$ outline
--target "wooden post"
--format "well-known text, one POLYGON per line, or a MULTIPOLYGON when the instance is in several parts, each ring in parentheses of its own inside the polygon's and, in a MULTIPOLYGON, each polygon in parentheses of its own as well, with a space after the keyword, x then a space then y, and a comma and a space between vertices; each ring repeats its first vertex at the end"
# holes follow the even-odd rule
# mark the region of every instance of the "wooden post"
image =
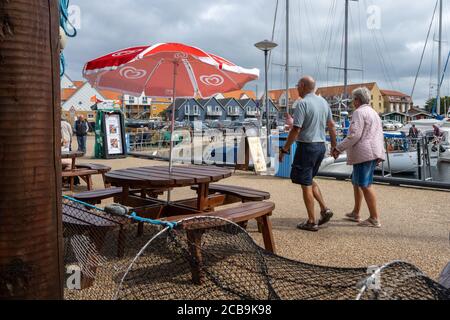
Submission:
POLYGON ((61 204, 61 155, 60 120, 61 116, 60 101, 59 50, 59 18, 58 1, 38 0, 15 0, 13 1, 0 1, 0 299, 61 299, 63 295, 63 270, 61 204))

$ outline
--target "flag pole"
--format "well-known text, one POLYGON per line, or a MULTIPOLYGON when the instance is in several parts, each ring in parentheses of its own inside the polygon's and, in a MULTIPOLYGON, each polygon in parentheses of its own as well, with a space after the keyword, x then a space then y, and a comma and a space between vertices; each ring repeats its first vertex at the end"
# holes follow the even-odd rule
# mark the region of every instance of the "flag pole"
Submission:
MULTIPOLYGON (((173 159, 174 139, 175 123, 176 101, 176 89, 178 68, 179 62, 175 59, 173 62, 173 89, 172 102, 171 123, 171 135, 170 144, 169 165, 169 174, 172 174, 173 170, 173 159)), ((169 188, 167 202, 170 203, 171 199, 171 191, 169 188)))

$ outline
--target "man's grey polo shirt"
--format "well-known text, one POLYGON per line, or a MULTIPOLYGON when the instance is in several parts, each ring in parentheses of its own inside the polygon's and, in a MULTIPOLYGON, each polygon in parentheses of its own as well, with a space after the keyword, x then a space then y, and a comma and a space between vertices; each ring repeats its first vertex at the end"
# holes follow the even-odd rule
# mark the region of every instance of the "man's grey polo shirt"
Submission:
POLYGON ((305 96, 303 100, 299 100, 295 103, 294 119, 294 126, 302 129, 297 140, 297 141, 305 143, 322 143, 326 142, 326 132, 327 124, 332 118, 332 113, 328 102, 323 98, 312 93, 305 96))

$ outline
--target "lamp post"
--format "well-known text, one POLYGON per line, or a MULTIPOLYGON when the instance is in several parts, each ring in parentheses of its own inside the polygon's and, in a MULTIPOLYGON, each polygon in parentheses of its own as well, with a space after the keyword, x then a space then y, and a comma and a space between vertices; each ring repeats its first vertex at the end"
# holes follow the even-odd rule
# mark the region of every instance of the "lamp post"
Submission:
POLYGON ((269 128, 269 123, 270 113, 268 93, 268 68, 269 70, 268 61, 268 55, 271 50, 275 49, 275 48, 279 45, 269 40, 265 40, 257 43, 256 42, 255 47, 264 52, 265 58, 265 95, 266 117, 266 121, 267 143, 267 156, 268 158, 270 154, 269 135, 270 137, 269 128))

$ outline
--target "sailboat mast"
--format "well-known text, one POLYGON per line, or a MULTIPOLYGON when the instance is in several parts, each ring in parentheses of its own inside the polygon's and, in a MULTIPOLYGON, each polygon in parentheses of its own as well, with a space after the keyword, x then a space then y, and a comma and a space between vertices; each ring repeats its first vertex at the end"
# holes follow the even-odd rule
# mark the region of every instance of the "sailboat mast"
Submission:
POLYGON ((345 0, 345 29, 344 58, 344 99, 348 99, 348 40, 349 32, 348 28, 349 22, 349 0, 345 0))
POLYGON ((290 35, 289 37, 290 32, 289 28, 290 24, 290 15, 289 10, 290 12, 289 4, 289 0, 286 0, 286 100, 285 98, 286 106, 286 113, 289 113, 289 57, 290 59, 289 50, 289 45, 290 35))
POLYGON ((439 47, 438 52, 438 75, 437 96, 437 114, 440 115, 441 113, 441 81, 442 75, 441 71, 442 67, 442 33, 443 11, 443 0, 440 0, 440 5, 439 26, 439 38, 438 43, 439 47))

